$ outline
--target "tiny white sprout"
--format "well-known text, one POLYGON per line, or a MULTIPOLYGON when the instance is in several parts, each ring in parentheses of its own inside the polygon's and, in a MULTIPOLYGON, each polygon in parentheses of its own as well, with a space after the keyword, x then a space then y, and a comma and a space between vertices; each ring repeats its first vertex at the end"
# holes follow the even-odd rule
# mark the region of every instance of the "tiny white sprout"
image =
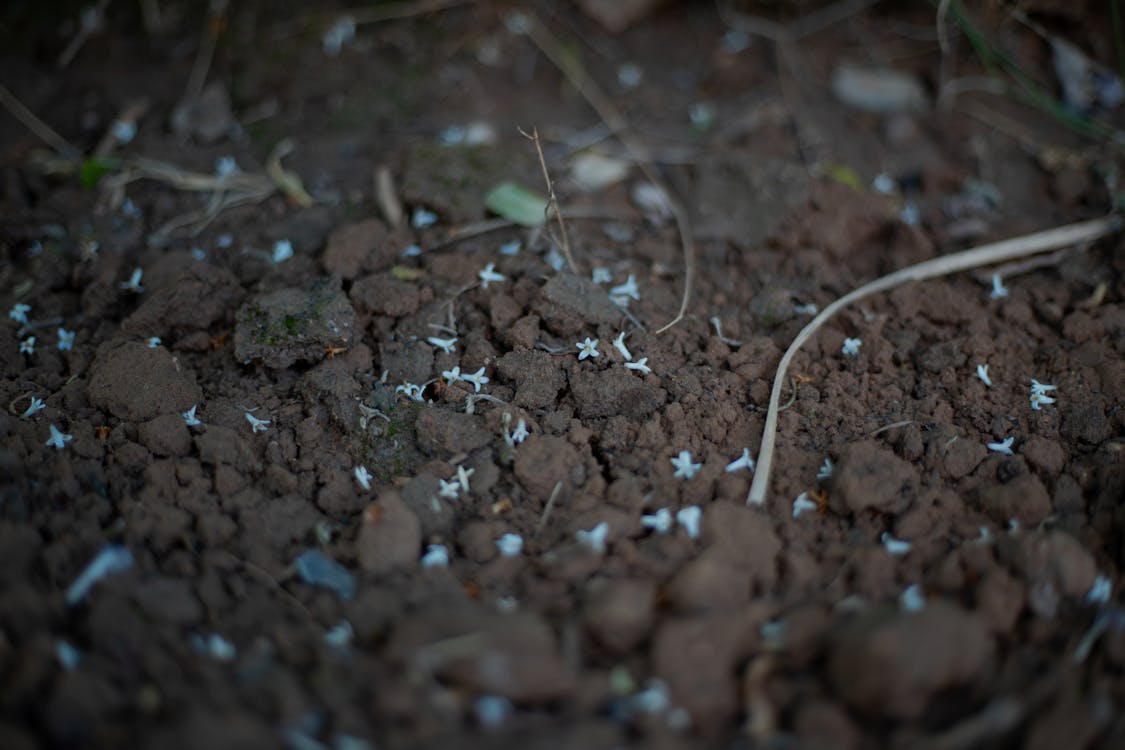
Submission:
POLYGON ((235 157, 228 155, 217 157, 214 163, 214 170, 215 176, 221 180, 231 176, 237 174, 241 171, 235 157))
POLYGON ((744 448, 740 456, 726 466, 725 472, 729 473, 733 473, 743 469, 751 471, 755 471, 755 461, 750 454, 749 448, 744 448))
POLYGON ((826 457, 816 475, 817 479, 827 479, 832 477, 834 469, 834 465, 830 458, 826 457))
POLYGON ((424 400, 423 396, 424 388, 423 386, 407 382, 405 382, 395 388, 396 393, 402 393, 412 400, 420 403, 424 400))
POLYGON ((505 557, 514 557, 519 556, 523 548, 524 540, 520 535, 515 533, 506 533, 501 538, 496 541, 497 548, 501 555, 505 557))
POLYGON ((881 542, 889 554, 896 555, 906 555, 912 548, 912 543, 897 539, 891 536, 889 532, 884 532, 880 538, 881 542))
POLYGON ((793 519, 799 518, 803 513, 817 511, 819 507, 815 501, 811 500, 807 492, 803 492, 793 501, 792 514, 793 519))
POLYGON ((988 443, 987 448, 991 451, 1001 453, 1005 455, 1013 455, 1011 447, 1015 438, 1010 436, 999 442, 988 443))
POLYGON ((487 729, 496 729, 502 726, 513 712, 513 706, 510 700, 502 696, 488 696, 480 696, 474 703, 474 709, 479 725, 487 729))
POLYGON ((610 283, 612 280, 612 276, 610 270, 604 267, 597 267, 592 270, 592 281, 595 283, 610 283))
POLYGON ((590 357, 596 358, 601 355, 598 350, 599 340, 587 337, 583 342, 577 342, 575 345, 579 351, 578 360, 584 360, 590 357))
POLYGON ((293 257, 294 252, 291 242, 287 239, 282 239, 275 242, 272 249, 271 258, 271 262, 276 265, 281 263, 293 257))
POLYGON ((475 372, 470 374, 462 374, 461 379, 466 382, 472 383, 474 387, 474 391, 479 393, 483 385, 488 383, 491 380, 485 376, 485 367, 483 366, 475 372))
POLYGON ((671 511, 667 508, 663 508, 651 515, 642 515, 641 520, 641 525, 646 528, 652 529, 659 534, 664 534, 671 530, 673 523, 673 517, 671 511))
POLYGON ((251 425, 252 433, 264 432, 268 430, 271 420, 259 419, 249 412, 245 412, 244 415, 249 424, 251 425))
POLYGON ((552 247, 545 257, 545 261, 556 271, 561 271, 566 264, 566 259, 557 249, 552 247))
POLYGON ((622 330, 613 341, 614 347, 621 353, 625 360, 630 361, 632 360, 632 355, 625 343, 624 340, 626 334, 622 330))
POLYGON ((977 376, 986 387, 992 387, 993 384, 989 375, 989 365, 985 364, 977 364, 976 371, 977 376))
POLYGON ((459 366, 454 366, 451 370, 443 371, 441 376, 446 380, 447 384, 451 384, 462 379, 461 371, 459 366))
POLYGON ((1112 583, 1110 579, 1103 574, 1098 574, 1093 584, 1086 595, 1085 600, 1088 604, 1100 606, 1106 604, 1110 599, 1112 592, 1112 583))
POLYGON ((122 120, 118 119, 113 122, 110 129, 112 136, 117 143, 123 145, 130 143, 134 138, 137 131, 137 127, 135 122, 130 120, 122 120))
POLYGON ((198 418, 196 414, 198 405, 193 405, 190 409, 181 413, 187 427, 199 426, 203 424, 198 418))
POLYGON ((163 340, 159 337, 154 336, 147 339, 146 343, 148 348, 153 349, 157 349, 161 344, 163 340))
POLYGON ((847 356, 854 356, 858 355, 859 349, 862 343, 861 338, 845 338, 841 351, 842 355, 847 356))
POLYGON ((138 294, 143 293, 145 290, 141 283, 143 275, 143 269, 137 266, 133 271, 128 281, 119 283, 119 288, 138 294))
POLYGON ((448 550, 443 544, 431 544, 427 546, 427 550, 421 559, 422 568, 443 567, 448 567, 450 560, 448 550))
POLYGON ((37 340, 35 336, 30 336, 20 342, 19 351, 24 354, 33 355, 35 351, 35 345, 37 340))
POLYGON ((702 466, 702 463, 692 463, 692 455, 690 451, 682 451, 676 456, 670 460, 675 469, 674 478, 692 479, 702 466))
POLYGON ((683 527, 685 531, 691 539, 698 539, 700 532, 700 525, 702 514, 702 509, 698 506, 693 505, 684 507, 677 512, 675 517, 678 524, 683 527))
POLYGON ((432 226, 437 223, 438 218, 437 214, 420 207, 416 207, 413 211, 411 217, 411 226, 415 229, 422 229, 432 226))
POLYGON ((603 521, 589 530, 580 530, 576 531, 576 541, 581 545, 600 555, 605 553, 609 527, 607 522, 603 521))
POLYGON ((427 337, 427 342, 446 353, 452 353, 458 338, 456 337, 445 339, 437 337, 427 337))
POLYGON ((743 342, 739 340, 734 339, 724 336, 722 329, 722 323, 720 317, 714 316, 710 318, 711 325, 715 328, 717 338, 723 343, 733 347, 740 347, 743 342))
POLYGON ((807 315, 814 316, 818 314, 819 310, 818 306, 813 303, 803 305, 795 305, 794 312, 798 315, 807 315))
POLYGON ((921 587, 919 584, 912 584, 902 591, 899 598, 899 606, 902 611, 908 613, 915 613, 920 611, 925 608, 926 600, 921 587))
POLYGON ((461 485, 456 479, 448 480, 440 479, 440 486, 439 495, 443 498, 456 501, 459 497, 461 489, 461 485))
POLYGON ((373 477, 369 472, 365 466, 361 465, 355 468, 353 472, 355 479, 364 490, 370 490, 370 482, 373 477))
POLYGON ((348 620, 342 620, 324 633, 324 639, 325 643, 336 648, 345 648, 352 642, 354 635, 354 629, 348 620))
POLYGON ((46 441, 45 446, 50 447, 54 447, 59 450, 64 449, 65 445, 73 440, 73 435, 62 433, 54 424, 50 424, 50 438, 46 441))
POLYGON ((485 268, 478 273, 481 283, 482 288, 488 288, 490 283, 506 281, 506 277, 495 270, 495 263, 488 263, 485 268))
POLYGON ((634 276, 631 273, 624 284, 619 285, 612 287, 609 291, 610 297, 627 297, 639 301, 640 299, 639 289, 634 276))
POLYGON ((464 465, 459 465, 457 468, 456 478, 462 491, 468 493, 470 490, 469 478, 475 473, 475 469, 465 469, 464 465))
POLYGON ((28 419, 40 411, 46 408, 43 400, 32 395, 28 408, 21 414, 21 419, 28 419))
POLYGON ((499 254, 506 256, 515 256, 522 250, 522 243, 518 240, 513 240, 513 241, 500 245, 499 250, 499 254))
POLYGON ((31 309, 30 305, 23 303, 15 303, 8 314, 9 319, 11 319, 26 326, 29 322, 27 314, 31 309))
POLYGON ((68 331, 60 327, 57 330, 58 342, 57 346, 60 351, 72 350, 76 335, 76 331, 68 331))
POLYGON ((628 369, 640 372, 646 374, 648 374, 652 372, 651 368, 647 366, 648 358, 644 357, 634 362, 627 362, 623 365, 628 369))
POLYGON ((990 294, 990 299, 999 299, 1007 297, 1009 294, 1009 290, 1003 285, 1002 280, 999 274, 993 274, 991 277, 991 282, 992 286, 990 294))

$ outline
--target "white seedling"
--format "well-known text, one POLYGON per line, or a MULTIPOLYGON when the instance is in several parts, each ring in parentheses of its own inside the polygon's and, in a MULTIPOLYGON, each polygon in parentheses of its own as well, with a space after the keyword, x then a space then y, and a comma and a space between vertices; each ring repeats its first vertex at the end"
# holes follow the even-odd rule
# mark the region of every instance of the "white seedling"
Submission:
POLYGON ((744 448, 740 456, 726 466, 725 472, 729 473, 733 473, 743 469, 750 471, 755 471, 755 461, 751 456, 748 448, 744 448))
POLYGON ((683 528, 690 538, 695 539, 699 538, 702 509, 698 506, 687 506, 677 511, 675 518, 677 523, 683 528))
POLYGON ((991 451, 1001 453, 1005 455, 1013 455, 1011 447, 1015 438, 1010 436, 999 442, 988 443, 987 448, 991 451))
POLYGON ((151 349, 157 349, 161 344, 163 340, 159 337, 154 336, 147 339, 147 347, 151 349))
POLYGON ((488 288, 489 284, 506 281, 506 277, 495 271, 495 263, 488 263, 485 268, 478 273, 481 283, 482 288, 488 288))
POLYGON ((21 414, 21 419, 28 419, 40 411, 46 408, 43 400, 32 395, 28 408, 21 414))
POLYGON ((646 356, 634 362, 627 362, 623 365, 628 369, 640 372, 646 374, 653 372, 647 365, 648 359, 646 356))
POLYGON ((127 547, 116 545, 103 547, 66 591, 66 603, 72 606, 83 600, 91 588, 99 581, 109 575, 127 570, 134 564, 133 556, 127 547))
POLYGON ((443 544, 429 544, 426 552, 421 559, 421 564, 423 568, 441 567, 448 567, 450 560, 448 550, 443 544))
POLYGON ((1106 604, 1109 600, 1112 594, 1112 582, 1108 577, 1102 574, 1098 574, 1093 584, 1086 595, 1085 600, 1088 604, 1099 606, 1106 604))
POLYGON ((282 239, 275 242, 273 246, 270 258, 271 262, 275 265, 279 264, 293 257, 294 252, 291 242, 286 239, 282 239))
POLYGON ((452 353, 458 338, 456 337, 445 339, 437 337, 427 337, 427 342, 446 353, 452 353))
POLYGON ((250 425, 251 425, 252 433, 264 432, 268 430, 271 420, 265 419, 260 419, 256 417, 248 411, 243 414, 250 425))
POLYGON ((696 473, 701 469, 702 463, 692 463, 692 455, 690 451, 681 451, 677 456, 671 459, 671 463, 675 469, 674 478, 692 479, 696 473))
POLYGON ((862 342, 860 338, 845 338, 841 351, 842 355, 847 356, 857 356, 862 342))
POLYGON ((792 517, 795 519, 799 518, 803 513, 817 511, 819 507, 817 503, 810 499, 807 492, 803 492, 793 501, 792 512, 792 517))
POLYGON ((667 508, 663 508, 651 515, 642 515, 641 520, 641 525, 646 528, 654 530, 657 534, 664 534, 671 530, 673 523, 673 517, 671 511, 667 508))
POLYGON ((989 375, 989 365, 985 364, 977 364, 976 371, 977 376, 985 386, 991 388, 993 384, 989 375))
POLYGON ((574 345, 579 349, 578 359, 581 361, 591 357, 596 358, 600 356, 600 352, 598 350, 599 340, 587 337, 583 342, 578 342, 574 345))
POLYGON ((834 465, 830 458, 826 457, 823 463, 817 473, 816 477, 821 480, 831 478, 834 470, 834 465))
POLYGON ((143 275, 143 269, 137 266, 133 271, 129 279, 125 282, 120 282, 119 287, 123 290, 129 291, 138 294, 143 293, 145 290, 141 283, 143 275))
POLYGON ((715 329, 717 338, 723 343, 729 346, 736 347, 740 347, 743 342, 738 340, 723 336, 721 319, 716 316, 710 318, 711 323, 715 329))
POLYGON ((912 584, 902 591, 899 598, 899 606, 902 611, 908 613, 915 613, 920 611, 925 608, 926 600, 921 587, 919 584, 912 584))
POLYGON ((513 240, 513 241, 500 245, 498 252, 502 255, 507 256, 515 256, 522 250, 522 243, 518 240, 513 240))
POLYGON ((1002 279, 999 274, 993 274, 991 277, 991 286, 990 299, 1001 299, 1006 297, 1009 295, 1009 291, 1003 284, 1002 279))
POLYGON ((609 295, 613 298, 629 298, 640 301, 639 289, 634 277, 631 273, 624 284, 612 287, 609 291, 609 295))
POLYGON ((50 424, 50 436, 44 445, 47 447, 54 447, 59 450, 64 449, 66 444, 74 440, 73 435, 62 433, 54 424, 50 424))
POLYGON ((592 281, 595 283, 610 283, 612 280, 612 275, 608 268, 602 267, 597 267, 592 270, 592 281))
POLYGON ((409 382, 405 382, 395 388, 396 393, 402 393, 412 400, 418 402, 424 401, 423 394, 424 390, 424 386, 415 384, 409 382))
POLYGON ((27 314, 31 309, 30 305, 23 303, 15 303, 8 314, 9 319, 11 319, 23 325, 29 324, 27 314))
POLYGON ((479 393, 483 385, 491 381, 485 374, 485 367, 483 366, 476 371, 476 372, 468 374, 463 374, 460 378, 464 381, 473 384, 475 392, 479 393))
POLYGON ((355 479, 364 490, 370 490, 370 482, 373 477, 369 472, 365 466, 361 465, 355 468, 353 472, 355 479))
POLYGON ((515 557, 521 554, 524 542, 523 538, 519 534, 513 533, 506 533, 501 538, 496 541, 497 548, 501 555, 505 557, 515 557))
POLYGON ((632 361, 632 355, 624 342, 625 332, 620 332, 613 342, 614 347, 618 350, 626 361, 632 361))
POLYGON ((21 354, 33 355, 35 351, 35 345, 37 340, 35 336, 30 336, 20 342, 19 350, 21 354))
POLYGON ((462 379, 461 371, 459 366, 454 366, 451 370, 443 371, 441 376, 446 380, 447 384, 451 384, 462 379))
POLYGON ((590 530, 578 530, 575 535, 577 543, 600 555, 605 553, 609 527, 608 522, 602 521, 590 530))
POLYGON ((196 415, 198 405, 194 405, 188 410, 181 413, 187 427, 201 426, 203 424, 196 415))
POLYGON ((896 555, 906 555, 912 548, 912 543, 905 541, 896 539, 888 532, 884 532, 880 537, 881 542, 889 554, 896 555))
POLYGON ((421 207, 416 207, 413 211, 411 217, 411 226, 415 229, 421 229, 430 227, 437 223, 438 218, 436 213, 427 210, 421 207))
POLYGON ((60 351, 72 350, 76 335, 76 331, 68 331, 60 327, 57 330, 58 341, 57 346, 60 351))

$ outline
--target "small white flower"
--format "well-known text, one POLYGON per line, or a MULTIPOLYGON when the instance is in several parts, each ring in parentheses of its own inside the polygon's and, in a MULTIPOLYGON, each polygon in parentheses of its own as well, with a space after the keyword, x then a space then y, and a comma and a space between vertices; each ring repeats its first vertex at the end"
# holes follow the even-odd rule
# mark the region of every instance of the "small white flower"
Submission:
POLYGON ((222 233, 216 239, 216 246, 223 249, 232 247, 234 242, 234 238, 232 234, 228 233, 222 233))
POLYGON ((695 539, 699 537, 702 512, 699 506, 692 505, 684 507, 677 512, 675 517, 678 524, 683 527, 689 538, 695 539))
POLYGON ((451 353, 454 351, 454 347, 459 338, 456 337, 445 339, 437 337, 427 337, 427 342, 446 353, 451 353))
POLYGON ((665 712, 670 706, 670 696, 666 683, 658 678, 653 678, 648 681, 644 690, 637 693, 630 698, 630 703, 640 712, 656 715, 665 712))
POLYGON ((652 529, 659 534, 665 534, 672 528, 673 522, 673 517, 671 511, 667 508, 663 508, 651 515, 642 515, 641 520, 641 525, 646 528, 652 529))
POLYGON ((488 729, 496 729, 502 726, 513 712, 513 706, 510 700, 504 696, 487 695, 477 698, 473 705, 477 720, 481 727, 488 729))
POLYGON ((519 534, 513 533, 506 533, 501 538, 496 541, 497 548, 501 555, 505 557, 516 557, 521 553, 524 542, 523 538, 519 534))
POLYGON ((671 459, 671 463, 675 468, 674 477, 688 479, 690 480, 698 472, 702 465, 701 463, 692 463, 692 455, 690 451, 681 451, 677 457, 671 459))
POLYGON ((30 336, 20 342, 19 351, 24 354, 33 355, 35 351, 35 345, 37 340, 35 336, 30 336))
POLYGON ((1033 410, 1040 410, 1041 405, 1055 403, 1056 399, 1047 395, 1048 392, 1056 390, 1056 386, 1042 383, 1032 378, 1030 392, 1030 403, 1033 410))
POLYGON ((592 270, 592 281, 595 283, 610 283, 612 280, 612 275, 608 268, 601 267, 597 267, 592 270))
POLYGON ((582 342, 577 342, 575 345, 579 351, 578 359, 583 360, 593 356, 595 358, 601 355, 598 350, 599 340, 593 339, 588 337, 582 342))
POLYGON ((525 419, 521 417, 518 421, 515 429, 510 433, 507 432, 507 427, 511 419, 510 414, 505 412, 505 423, 504 438, 506 443, 513 448, 518 444, 522 443, 529 435, 525 419))
POLYGON ((624 342, 625 332, 620 332, 613 342, 614 347, 621 353, 625 360, 630 361, 632 360, 632 355, 624 342))
POLYGON ((891 536, 888 532, 884 532, 880 538, 881 542, 889 554, 896 555, 903 555, 908 553, 912 548, 912 543, 897 539, 891 536))
POLYGON ((647 365, 648 358, 644 357, 635 362, 627 362, 623 364, 626 368, 647 374, 653 372, 647 365))
POLYGON ((819 310, 818 306, 813 303, 805 305, 795 305, 794 312, 798 315, 807 315, 814 316, 818 314, 819 310))
POLYGON ((110 128, 112 136, 116 142, 122 145, 127 144, 133 140, 137 131, 137 127, 135 122, 128 120, 114 120, 110 128))
POLYGON ((193 405, 190 409, 181 413, 186 425, 190 427, 203 425, 196 415, 197 405, 193 405))
POLYGON ((604 554, 606 547, 606 543, 609 530, 608 522, 602 521, 590 530, 578 530, 576 533, 576 541, 581 545, 587 547, 597 554, 604 554))
POLYGON ((57 329, 58 342, 57 346, 60 351, 72 350, 76 335, 76 332, 72 331, 68 331, 61 327, 57 329))
POLYGON ((223 637, 217 633, 213 633, 205 639, 198 635, 193 638, 193 643, 197 650, 207 655, 216 661, 223 662, 228 662, 233 660, 237 654, 237 650, 235 646, 223 637))
POLYGON ((1112 582, 1108 577, 1102 574, 1098 574, 1093 584, 1085 597, 1085 601, 1089 604, 1101 606, 1108 602, 1112 594, 1112 582))
POLYGON ((995 300, 1007 297, 1009 294, 1009 290, 1003 285, 1001 277, 997 274, 993 274, 991 278, 992 290, 991 288, 990 298, 995 300))
POLYGON ((348 15, 342 15, 334 23, 323 32, 321 36, 322 48, 326 56, 335 57, 339 54, 343 46, 355 37, 356 24, 354 18, 348 15))
POLYGON ((491 380, 485 376, 485 368, 483 365, 479 370, 474 373, 461 375, 461 379, 466 382, 472 383, 474 387, 474 391, 479 393, 483 385, 488 383, 491 380))
POLYGON ((470 490, 469 478, 475 473, 475 469, 468 469, 467 471, 463 465, 458 465, 457 470, 456 478, 462 491, 468 493, 470 490))
POLYGON ((561 271, 566 264, 566 260, 564 257, 556 248, 552 247, 545 257, 545 261, 556 271, 561 271))
POLYGON ((988 387, 992 387, 993 384, 989 375, 989 365, 985 364, 977 364, 976 371, 977 377, 988 387))
POLYGON ((988 450, 1008 455, 1013 455, 1011 448, 1015 437, 1010 436, 1000 442, 988 443, 987 446, 988 450))
POLYGON ((161 338, 155 336, 147 339, 147 348, 154 349, 160 346, 162 342, 161 338))
POLYGON ((1017 534, 1020 530, 1020 523, 1018 519, 1014 518, 1010 518, 1008 522, 1008 533, 1011 535, 1017 534))
POLYGON ((737 458, 726 466, 725 471, 731 473, 744 469, 751 471, 755 471, 755 461, 751 456, 748 448, 744 448, 742 454, 737 458))
POLYGON ((826 457, 817 474, 817 479, 825 479, 829 478, 833 475, 834 467, 833 463, 830 458, 826 457))
POLYGON ((143 269, 137 266, 133 271, 128 281, 119 283, 119 287, 123 290, 130 291, 137 294, 143 293, 145 290, 141 283, 143 275, 143 269))
POLYGON ((422 229, 432 226, 437 223, 438 218, 436 214, 421 207, 416 207, 413 211, 411 217, 411 226, 415 229, 422 229))
POLYGON ((132 219, 136 219, 142 217, 142 212, 130 198, 125 198, 122 204, 121 209, 122 214, 127 217, 132 219))
POLYGON ((246 419, 252 427, 252 433, 264 432, 268 430, 271 420, 267 420, 259 419, 249 412, 245 412, 244 415, 246 419))
POLYGON ((62 433, 54 424, 50 424, 50 436, 45 445, 48 447, 54 447, 59 450, 62 450, 66 444, 73 440, 73 435, 62 433))
POLYGON ((443 544, 429 544, 427 550, 420 561, 423 568, 442 567, 448 567, 450 560, 448 550, 443 544))
POLYGON ((612 297, 627 297, 636 300, 640 300, 639 290, 634 276, 630 274, 625 283, 611 288, 608 294, 612 297))
POLYGON ((422 256, 422 248, 416 244, 410 244, 401 252, 401 256, 407 258, 422 256))
POLYGON ((234 156, 227 155, 219 157, 215 160, 214 167, 215 176, 220 179, 224 179, 230 176, 237 174, 241 171, 234 156))
POLYGON ((355 468, 353 473, 355 478, 361 487, 365 490, 370 490, 370 482, 373 477, 369 472, 365 466, 361 465, 355 468))
POLYGON ((441 479, 440 484, 439 496, 451 500, 458 500, 460 493, 461 485, 456 479, 446 480, 441 479))
POLYGON ((478 273, 481 283, 482 288, 488 288, 489 284, 495 282, 501 282, 506 280, 505 276, 499 273, 494 270, 495 264, 490 262, 485 268, 478 273))
POLYGON ((43 400, 37 397, 32 396, 28 407, 20 418, 23 419, 28 419, 32 416, 45 408, 45 404, 43 400))
POLYGON ((502 244, 499 248, 499 254, 506 256, 515 256, 521 251, 522 244, 518 239, 510 242, 502 244))
POLYGON ((818 510, 819 506, 816 502, 810 499, 807 492, 802 492, 794 501, 792 511, 792 517, 795 519, 804 513, 818 510))
POLYGON ((271 258, 271 262, 276 265, 293 257, 294 252, 291 242, 287 239, 282 239, 275 242, 272 249, 271 258))
POLYGON ((462 379, 462 375, 459 366, 454 366, 451 370, 443 371, 441 376, 446 380, 447 384, 451 384, 462 379))
POLYGON ((1049 391, 1053 391, 1057 389, 1058 386, 1042 383, 1032 378, 1030 390, 1034 393, 1045 393, 1049 391))
POLYGON ((27 326, 29 322, 27 314, 31 309, 30 305, 23 303, 15 303, 8 314, 8 318, 27 326))
POLYGON ((861 338, 845 338, 841 351, 842 355, 847 356, 854 356, 858 355, 859 349, 862 343, 861 338))
POLYGON ((342 620, 324 633, 324 639, 325 643, 336 648, 346 648, 352 641, 354 637, 354 627, 346 620, 342 620))
POLYGON ((423 402, 423 398, 424 386, 419 385, 407 382, 405 382, 395 388, 396 393, 402 393, 412 400, 418 402, 423 402))
POLYGON ((925 597, 919 584, 912 584, 903 590, 899 598, 899 606, 902 611, 908 613, 914 613, 920 611, 925 607, 926 601, 925 597))

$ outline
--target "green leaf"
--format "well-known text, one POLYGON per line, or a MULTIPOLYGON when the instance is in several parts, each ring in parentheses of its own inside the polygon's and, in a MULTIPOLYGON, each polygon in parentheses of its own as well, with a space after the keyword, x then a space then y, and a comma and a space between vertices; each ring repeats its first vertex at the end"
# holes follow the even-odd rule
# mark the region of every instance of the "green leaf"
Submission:
POLYGON ((532 228, 543 224, 546 217, 546 199, 513 182, 504 182, 492 189, 485 198, 485 205, 492 212, 521 226, 532 228))
POLYGON ((87 190, 94 190, 97 186, 103 176, 114 169, 114 162, 101 159, 97 157, 89 157, 82 165, 79 171, 79 180, 82 187, 87 190))

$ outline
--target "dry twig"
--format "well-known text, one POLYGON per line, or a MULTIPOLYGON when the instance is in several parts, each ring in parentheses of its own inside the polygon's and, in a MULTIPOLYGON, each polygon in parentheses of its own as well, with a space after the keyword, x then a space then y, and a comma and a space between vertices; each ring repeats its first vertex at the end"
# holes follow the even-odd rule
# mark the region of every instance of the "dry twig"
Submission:
POLYGON ((577 275, 579 271, 572 255, 565 223, 559 209, 557 197, 554 188, 545 160, 537 128, 533 128, 531 135, 517 127, 522 136, 534 142, 548 192, 548 207, 554 214, 558 224, 561 238, 555 243, 560 246, 571 272, 577 275))

